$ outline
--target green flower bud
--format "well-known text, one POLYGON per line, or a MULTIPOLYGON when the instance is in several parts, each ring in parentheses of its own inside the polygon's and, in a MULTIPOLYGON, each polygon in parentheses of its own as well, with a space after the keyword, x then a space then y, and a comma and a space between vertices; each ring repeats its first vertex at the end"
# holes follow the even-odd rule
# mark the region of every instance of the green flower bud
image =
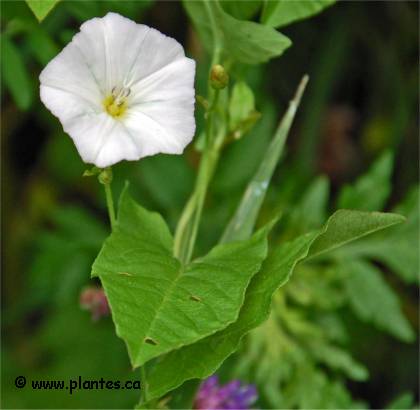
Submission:
POLYGON ((211 68, 210 75, 210 82, 211 86, 215 89, 224 89, 228 84, 229 80, 229 76, 228 74, 222 65, 218 64, 216 64, 211 68))
POLYGON ((112 169, 110 168, 106 168, 102 170, 102 172, 98 175, 98 179, 101 184, 110 184, 112 181, 113 176, 112 173, 112 169))

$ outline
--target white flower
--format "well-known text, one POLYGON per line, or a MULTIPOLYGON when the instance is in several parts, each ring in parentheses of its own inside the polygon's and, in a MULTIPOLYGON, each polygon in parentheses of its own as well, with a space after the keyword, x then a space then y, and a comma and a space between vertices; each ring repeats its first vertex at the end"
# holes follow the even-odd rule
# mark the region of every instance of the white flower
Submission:
POLYGON ((195 62, 185 56, 182 46, 175 40, 150 27, 136 23, 115 13, 108 13, 105 17, 92 19, 84 23, 68 45, 45 67, 40 76, 40 93, 42 102, 61 122, 66 133, 70 135, 84 161, 103 168, 125 159, 134 160, 159 153, 173 153, 180 154, 193 137, 195 131, 194 108, 194 86, 195 62))

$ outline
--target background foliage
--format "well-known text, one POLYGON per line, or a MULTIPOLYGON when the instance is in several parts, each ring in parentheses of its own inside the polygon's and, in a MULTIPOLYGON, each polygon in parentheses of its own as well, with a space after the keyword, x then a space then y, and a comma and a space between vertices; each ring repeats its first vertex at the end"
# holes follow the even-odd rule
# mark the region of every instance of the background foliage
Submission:
MULTIPOLYGON (((205 254, 217 241, 269 143, 278 120, 303 73, 309 73, 311 80, 287 145, 287 155, 276 171, 257 225, 262 226, 281 210, 283 220, 272 236, 276 244, 322 226, 335 208, 351 208, 366 211, 393 210, 406 216, 407 222, 300 265, 287 286, 276 292, 270 319, 243 339, 239 351, 228 359, 219 371, 223 379, 235 377, 258 384, 261 407, 306 408, 384 407, 407 408, 418 400, 418 355, 416 344, 418 329, 418 249, 417 126, 415 118, 418 100, 417 51, 417 4, 404 2, 340 3, 309 20, 292 19, 282 9, 286 2, 270 3, 260 14, 258 1, 245 2, 246 7, 227 1, 209 11, 217 18, 217 32, 209 31, 208 16, 198 3, 136 1, 60 2, 47 14, 53 2, 29 2, 15 2, 1 2, 2 192, 3 241, 2 310, 2 383, 4 407, 25 408, 131 408, 138 400, 138 391, 80 391, 74 392, 17 390, 12 383, 20 373, 30 378, 67 379, 71 377, 125 379, 139 377, 131 371, 124 343, 116 337, 110 317, 93 324, 88 314, 80 310, 78 300, 81 289, 89 283, 90 267, 109 231, 101 188, 93 179, 81 177, 85 168, 69 138, 62 131, 60 125, 42 106, 38 97, 38 75, 43 66, 71 39, 83 20, 115 11, 156 28, 180 41, 198 62, 197 91, 205 96, 209 58, 206 50, 218 42, 241 63, 263 63, 281 52, 293 42, 284 55, 266 65, 235 65, 231 74, 234 87, 231 105, 230 130, 240 130, 241 138, 226 148, 212 184, 199 234, 199 254, 205 254), (249 34, 247 47, 236 46, 249 34), (241 121, 251 115, 255 127, 241 121), (259 17, 267 25, 255 27, 259 17), (234 100, 243 102, 239 112, 234 100)), ((123 163, 114 168, 116 192, 121 192, 125 178, 131 181, 130 191, 143 206, 161 212, 172 231, 193 185, 199 155, 192 145, 184 156, 158 156, 133 164, 123 163)), ((202 125, 202 112, 197 106, 198 136, 202 125)))

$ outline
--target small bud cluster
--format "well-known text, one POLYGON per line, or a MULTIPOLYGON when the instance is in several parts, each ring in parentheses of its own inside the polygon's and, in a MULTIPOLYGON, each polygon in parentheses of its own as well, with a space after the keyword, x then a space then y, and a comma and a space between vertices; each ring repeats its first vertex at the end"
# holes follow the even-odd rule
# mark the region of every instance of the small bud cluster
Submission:
POLYGON ((215 89, 223 89, 228 86, 229 80, 229 76, 227 72, 223 66, 219 64, 215 64, 211 69, 210 74, 210 82, 211 86, 215 89))
POLYGON ((93 287, 87 287, 83 289, 80 295, 80 305, 82 309, 90 311, 92 315, 92 320, 96 321, 103 317, 110 315, 110 310, 106 296, 102 288, 91 286, 93 287))

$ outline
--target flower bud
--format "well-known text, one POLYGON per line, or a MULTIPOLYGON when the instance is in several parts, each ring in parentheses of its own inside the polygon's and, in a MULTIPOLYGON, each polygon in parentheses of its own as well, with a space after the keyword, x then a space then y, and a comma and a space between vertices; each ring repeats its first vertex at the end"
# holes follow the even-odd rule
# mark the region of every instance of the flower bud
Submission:
POLYGON ((211 68, 210 75, 210 82, 211 86, 215 89, 224 89, 228 84, 229 80, 229 76, 228 74, 222 65, 218 64, 216 64, 211 68))

